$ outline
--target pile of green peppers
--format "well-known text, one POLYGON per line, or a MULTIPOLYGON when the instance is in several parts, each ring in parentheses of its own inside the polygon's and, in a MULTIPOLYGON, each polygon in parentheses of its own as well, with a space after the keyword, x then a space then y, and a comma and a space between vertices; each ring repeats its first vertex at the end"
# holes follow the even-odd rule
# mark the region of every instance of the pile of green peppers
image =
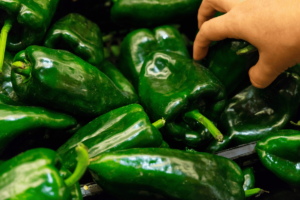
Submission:
MULTIPOLYGON (((252 86, 248 78, 248 69, 258 61, 258 53, 252 45, 243 40, 227 39, 218 42, 211 46, 207 55, 201 62, 191 60, 191 43, 184 27, 185 20, 196 16, 201 0, 158 0, 154 1, 138 0, 107 0, 100 3, 95 1, 45 0, 14 0, 8 1, 0 0, 0 22, 2 26, 0 38, 0 199, 83 200, 81 185, 93 182, 111 196, 124 200, 147 199, 196 200, 200 199, 235 200, 248 199, 265 191, 256 187, 255 169, 214 154, 220 151, 257 141, 255 149, 260 163, 291 188, 290 192, 285 191, 277 196, 300 197, 300 132, 289 121, 296 120, 300 101, 300 65, 296 65, 283 73, 266 89, 258 89, 252 86), (96 18, 87 18, 99 14, 103 8, 108 9, 109 21, 116 29, 110 31, 96 18), (77 8, 88 4, 94 8, 88 13, 77 8), (115 47, 114 60, 105 54, 115 47)), ((274 199, 276 195, 263 194, 266 199, 274 199)))

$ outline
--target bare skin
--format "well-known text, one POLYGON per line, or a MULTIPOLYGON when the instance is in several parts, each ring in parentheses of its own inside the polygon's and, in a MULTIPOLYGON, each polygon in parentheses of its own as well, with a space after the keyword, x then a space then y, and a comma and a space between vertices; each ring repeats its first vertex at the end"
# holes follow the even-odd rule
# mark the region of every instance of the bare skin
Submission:
POLYGON ((229 38, 243 39, 258 48, 260 57, 258 63, 249 70, 249 74, 252 85, 258 88, 264 88, 271 84, 282 72, 300 62, 300 1, 296 0, 203 0, 198 13, 198 24, 199 30, 194 43, 193 59, 200 60, 206 56, 211 41, 217 41, 229 38), (222 16, 213 18, 217 10, 226 14, 222 16))

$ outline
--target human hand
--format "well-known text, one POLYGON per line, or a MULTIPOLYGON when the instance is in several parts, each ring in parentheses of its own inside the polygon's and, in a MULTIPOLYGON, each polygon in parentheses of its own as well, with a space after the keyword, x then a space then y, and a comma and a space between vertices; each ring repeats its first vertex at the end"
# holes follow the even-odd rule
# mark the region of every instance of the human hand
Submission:
POLYGON ((276 78, 280 74, 289 68, 300 62, 300 10, 298 9, 300 5, 300 1, 272 0, 203 0, 198 13, 198 24, 199 30, 194 43, 193 59, 200 60, 206 56, 210 42, 222 40, 228 38, 242 39, 257 47, 260 57, 256 65, 249 69, 249 74, 252 85, 258 88, 264 88, 271 84, 276 78), (227 13, 213 19, 216 11, 227 13))

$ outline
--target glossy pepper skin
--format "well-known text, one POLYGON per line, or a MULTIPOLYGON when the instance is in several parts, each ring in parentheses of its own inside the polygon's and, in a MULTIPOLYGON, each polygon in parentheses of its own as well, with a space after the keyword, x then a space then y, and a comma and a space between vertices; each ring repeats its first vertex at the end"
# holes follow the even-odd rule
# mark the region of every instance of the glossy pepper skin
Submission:
POLYGON ((68 128, 76 125, 76 120, 72 117, 63 113, 52 111, 41 107, 23 106, 14 106, 10 105, 0 104, 0 154, 6 146, 15 138, 19 135, 27 131, 32 130, 39 128, 62 129, 68 128))
POLYGON ((139 104, 132 104, 111 111, 95 119, 76 132, 67 142, 60 147, 57 151, 63 161, 63 166, 72 171, 73 171, 76 164, 76 157, 75 148, 78 143, 83 143, 88 147, 89 157, 94 158, 102 154, 102 153, 131 148, 160 147, 163 142, 161 134, 151 123, 147 115, 139 104))
POLYGON ((49 149, 41 148, 29 150, 10 159, 1 164, 0 175, 0 191, 1 199, 20 199, 33 200, 37 199, 50 200, 65 200, 70 199, 70 189, 66 187, 63 178, 61 178, 59 170, 61 166, 60 160, 55 151, 49 149))
POLYGON ((98 25, 87 19, 83 16, 76 13, 71 13, 52 24, 54 25, 50 28, 45 37, 44 46, 49 48, 56 49, 68 50, 89 63, 94 66, 99 65, 102 61, 104 57, 102 38, 102 35, 98 25))
POLYGON ((139 101, 139 98, 134 87, 132 85, 117 68, 110 62, 106 60, 104 60, 101 64, 96 67, 107 76, 115 85, 118 88, 130 99, 130 101, 135 103, 139 101))
POLYGON ((296 74, 284 72, 270 86, 265 89, 258 89, 252 86, 250 86, 242 91, 231 99, 221 116, 219 126, 220 130, 227 136, 222 143, 212 142, 206 152, 216 152, 230 147, 260 140, 263 137, 267 135, 272 131, 284 128, 289 122, 297 110, 300 100, 300 77, 296 74))
POLYGON ((26 69, 22 67, 15 69, 21 71, 17 73, 12 70, 12 80, 13 86, 18 96, 25 102, 29 102, 32 104, 40 104, 56 108, 77 115, 89 117, 96 117, 113 109, 132 103, 132 98, 125 92, 121 90, 103 73, 93 66, 68 51, 50 49, 45 47, 35 46, 31 46, 20 52, 15 56, 14 61, 28 61, 29 65, 26 69), (25 76, 18 73, 23 73, 23 70, 29 70, 29 75, 25 76))
POLYGON ((227 39, 217 43, 217 44, 210 48, 208 54, 204 60, 203 65, 208 67, 211 72, 222 82, 226 89, 227 95, 230 95, 247 77, 249 68, 254 65, 258 58, 257 52, 242 55, 238 55, 237 52, 242 49, 248 46, 250 44, 242 40, 237 40, 227 39))
POLYGON ((140 72, 147 55, 153 51, 161 50, 180 54, 184 56, 189 57, 189 53, 183 39, 178 30, 171 26, 165 25, 156 28, 152 30, 148 29, 140 29, 133 31, 126 36, 123 41, 121 45, 121 49, 118 67, 127 79, 130 80, 135 88, 138 89, 139 77, 140 72))
POLYGON ((13 57, 12 54, 7 51, 6 50, 2 69, 2 73, 0 73, 0 93, 5 95, 11 99, 15 101, 18 101, 18 98, 13 88, 11 80, 11 65, 13 61, 13 57))
POLYGON ((144 0, 138 0, 134 1, 130 0, 116 0, 111 10, 111 17, 112 21, 121 26, 139 27, 143 27, 154 26, 182 21, 193 15, 197 16, 197 12, 201 4, 202 0, 176 0, 178 1, 170 0, 158 0, 154 1, 144 0))
POLYGON ((258 155, 263 165, 281 179, 293 186, 300 188, 300 171, 299 167, 300 163, 300 132, 295 130, 281 130, 277 131, 273 131, 270 135, 265 137, 258 142, 255 148, 258 155))
POLYGON ((255 186, 255 180, 254 171, 252 167, 248 167, 244 169, 243 169, 244 181, 243 187, 244 191, 251 189, 253 189, 255 186))
POLYGON ((39 0, 38 3, 33 0, 26 0, 28 1, 20 0, 12 0, 10 1, 0 1, 0 10, 4 13, 5 18, 10 18, 14 20, 12 27, 9 33, 6 45, 8 50, 16 52, 24 49, 29 46, 34 44, 38 44, 43 38, 49 25, 56 10, 57 5, 60 0, 39 0))
POLYGON ((210 199, 229 199, 236 200, 244 199, 245 194, 242 187, 244 180, 243 173, 237 164, 226 158, 206 153, 190 153, 178 150, 162 148, 143 148, 139 149, 131 149, 106 153, 90 163, 89 170, 92 174, 94 180, 102 188, 113 195, 122 199, 154 199, 154 197, 159 197, 169 199, 183 199, 187 200, 210 199))
POLYGON ((150 54, 146 59, 140 74, 139 93, 141 103, 152 120, 156 120, 162 117, 167 121, 166 125, 164 129, 164 134, 171 139, 185 143, 188 147, 198 147, 210 142, 213 138, 207 129, 201 123, 190 121, 184 121, 184 113, 191 110, 198 109, 203 115, 214 121, 223 110, 226 102, 226 95, 224 86, 220 82, 209 70, 204 67, 181 55, 169 52, 158 51, 150 54))

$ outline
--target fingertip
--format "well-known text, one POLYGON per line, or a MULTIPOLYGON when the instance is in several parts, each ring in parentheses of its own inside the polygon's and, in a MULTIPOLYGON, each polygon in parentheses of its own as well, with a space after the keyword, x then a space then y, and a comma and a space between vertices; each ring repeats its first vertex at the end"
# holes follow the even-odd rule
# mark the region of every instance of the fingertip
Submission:
POLYGON ((251 67, 248 73, 250 78, 250 80, 253 86, 260 89, 263 89, 267 87, 277 78, 279 74, 275 74, 274 71, 270 73, 267 69, 259 66, 260 65, 256 65, 252 67, 251 67))
POLYGON ((199 61, 203 59, 207 54, 208 52, 208 48, 210 47, 200 47, 195 44, 194 43, 193 50, 193 59, 197 61, 199 61))

